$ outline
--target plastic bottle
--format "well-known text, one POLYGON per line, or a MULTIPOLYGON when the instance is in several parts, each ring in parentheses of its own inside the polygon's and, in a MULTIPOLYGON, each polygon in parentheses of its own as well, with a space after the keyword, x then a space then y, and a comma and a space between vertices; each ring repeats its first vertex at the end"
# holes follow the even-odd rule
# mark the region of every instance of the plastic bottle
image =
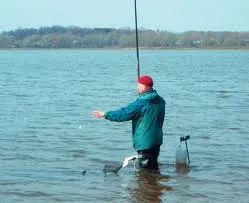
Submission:
POLYGON ((176 151, 176 164, 186 164, 187 162, 187 155, 186 150, 183 149, 182 144, 179 144, 179 145, 176 151))

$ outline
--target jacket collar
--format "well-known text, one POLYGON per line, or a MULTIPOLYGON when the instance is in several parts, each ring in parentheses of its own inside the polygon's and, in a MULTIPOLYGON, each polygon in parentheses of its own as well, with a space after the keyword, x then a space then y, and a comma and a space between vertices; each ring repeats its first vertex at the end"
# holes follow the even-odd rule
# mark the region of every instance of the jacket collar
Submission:
POLYGON ((140 96, 148 93, 153 91, 153 88, 149 88, 151 89, 148 89, 140 94, 140 96))
POLYGON ((138 99, 146 99, 150 100, 155 98, 158 94, 157 91, 152 88, 150 89, 148 89, 148 90, 144 92, 139 95, 138 99))

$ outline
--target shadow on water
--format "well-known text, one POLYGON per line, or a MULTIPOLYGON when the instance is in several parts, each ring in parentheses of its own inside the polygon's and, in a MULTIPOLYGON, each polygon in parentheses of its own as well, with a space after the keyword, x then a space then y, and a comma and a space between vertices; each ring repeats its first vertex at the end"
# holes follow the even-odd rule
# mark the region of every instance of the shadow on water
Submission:
POLYGON ((191 168, 192 167, 188 164, 177 164, 175 165, 176 171, 178 174, 188 174, 190 172, 191 168))

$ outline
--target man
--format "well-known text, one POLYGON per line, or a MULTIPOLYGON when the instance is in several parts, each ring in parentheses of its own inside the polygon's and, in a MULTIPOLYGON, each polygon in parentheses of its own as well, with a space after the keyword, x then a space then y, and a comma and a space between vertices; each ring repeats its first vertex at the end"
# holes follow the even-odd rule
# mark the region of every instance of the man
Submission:
POLYGON ((104 112, 100 111, 94 111, 93 114, 97 119, 103 117, 111 121, 115 121, 120 122, 132 120, 132 136, 133 146, 140 156, 139 161, 139 165, 141 168, 154 169, 158 169, 158 158, 160 150, 160 146, 163 141, 163 133, 162 129, 164 120, 165 112, 165 102, 163 98, 158 95, 157 91, 153 89, 153 81, 151 77, 147 75, 143 75, 138 80, 138 84, 137 88, 139 95, 137 99, 126 107, 120 109, 120 110, 104 112))

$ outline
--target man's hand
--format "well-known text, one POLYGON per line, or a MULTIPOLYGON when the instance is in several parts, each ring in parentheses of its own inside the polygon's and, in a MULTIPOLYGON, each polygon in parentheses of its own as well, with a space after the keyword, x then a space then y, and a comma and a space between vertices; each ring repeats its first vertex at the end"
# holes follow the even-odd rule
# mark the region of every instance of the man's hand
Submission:
POLYGON ((94 117, 99 118, 104 117, 105 113, 106 112, 98 111, 94 111, 93 114, 94 117))

